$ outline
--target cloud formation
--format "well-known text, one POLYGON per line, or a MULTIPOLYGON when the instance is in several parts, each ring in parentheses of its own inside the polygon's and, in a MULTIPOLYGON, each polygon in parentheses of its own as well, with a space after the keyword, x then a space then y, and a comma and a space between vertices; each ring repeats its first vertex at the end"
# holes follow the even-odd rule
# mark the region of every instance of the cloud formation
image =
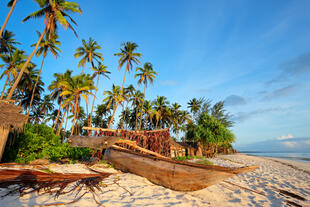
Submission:
POLYGON ((161 84, 161 85, 168 86, 173 86, 177 85, 177 82, 174 80, 164 80, 166 81, 162 81, 161 84))
POLYGON ((287 134, 289 135, 285 135, 278 137, 277 136, 277 140, 281 140, 293 138, 295 137, 291 134, 287 134))
POLYGON ((307 52, 289 61, 281 63, 279 67, 280 71, 280 73, 278 76, 271 80, 267 82, 267 84, 271 84, 276 82, 285 81, 292 77, 294 77, 309 73, 310 73, 310 52, 307 52))
POLYGON ((266 100, 268 100, 277 98, 287 96, 294 92, 296 90, 297 86, 296 84, 292 84, 287 86, 286 86, 276 90, 268 94, 263 98, 266 100))
POLYGON ((247 101, 244 97, 236 95, 231 95, 227 97, 226 97, 224 101, 225 105, 228 106, 244 105, 248 102, 247 101))
POLYGON ((279 107, 274 108, 260 109, 248 112, 240 112, 236 113, 233 117, 233 121, 240 122, 242 122, 257 115, 257 116, 260 115, 272 112, 281 112, 289 110, 289 108, 279 107))

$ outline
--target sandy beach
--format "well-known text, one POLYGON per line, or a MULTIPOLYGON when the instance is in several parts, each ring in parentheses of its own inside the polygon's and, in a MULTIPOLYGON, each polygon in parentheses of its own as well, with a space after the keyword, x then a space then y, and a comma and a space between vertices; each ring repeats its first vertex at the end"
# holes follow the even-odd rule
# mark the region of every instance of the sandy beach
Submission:
MULTIPOLYGON (((120 172, 111 168, 106 168, 101 164, 91 167, 99 171, 112 172, 117 173, 104 180, 105 184, 113 183, 114 179, 119 179, 118 184, 110 185, 107 187, 103 188, 103 193, 98 194, 99 202, 104 206, 171 206, 298 206, 310 206, 310 164, 273 158, 265 158, 238 154, 234 155, 222 155, 214 159, 208 159, 218 165, 236 167, 248 165, 258 165, 258 169, 250 173, 241 174, 220 183, 198 191, 184 193, 170 190, 163 187, 152 184, 145 178, 132 174, 120 172), (299 199, 285 193, 286 191, 293 193, 305 198, 305 200, 299 199)), ((40 196, 34 193, 20 198, 16 196, 9 196, 0 200, 0 206, 35 206, 44 205, 62 202, 69 202, 74 200, 74 195, 68 196, 60 196, 56 201, 53 196, 47 195, 40 196)), ((91 173, 84 164, 80 164, 64 165, 50 164, 49 167, 52 171, 67 173, 91 173)), ((94 201, 91 194, 86 194, 80 201, 65 206, 98 206, 94 201)), ((1 190, 2 195, 7 190, 1 190)))

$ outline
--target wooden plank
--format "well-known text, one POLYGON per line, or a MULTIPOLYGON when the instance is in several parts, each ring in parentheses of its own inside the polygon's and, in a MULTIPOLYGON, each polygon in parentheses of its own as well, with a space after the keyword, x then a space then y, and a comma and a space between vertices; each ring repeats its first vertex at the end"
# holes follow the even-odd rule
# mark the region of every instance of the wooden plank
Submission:
POLYGON ((120 138, 121 137, 107 136, 103 136, 99 137, 95 136, 70 136, 68 140, 69 145, 72 147, 88 147, 94 149, 101 150, 110 147, 117 142, 120 138))
POLYGON ((85 126, 81 129, 85 130, 100 131, 100 130, 103 131, 116 132, 127 131, 137 133, 152 132, 157 132, 166 131, 170 129, 168 128, 164 129, 152 130, 129 130, 113 129, 100 128, 94 127, 85 127, 85 126))

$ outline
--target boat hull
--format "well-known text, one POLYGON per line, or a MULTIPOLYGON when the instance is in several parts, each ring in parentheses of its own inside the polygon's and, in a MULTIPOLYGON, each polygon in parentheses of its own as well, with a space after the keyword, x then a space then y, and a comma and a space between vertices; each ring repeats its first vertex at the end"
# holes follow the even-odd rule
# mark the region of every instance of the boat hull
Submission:
POLYGON ((225 167, 208 165, 210 166, 180 161, 176 161, 169 159, 165 159, 141 154, 127 150, 121 150, 110 148, 105 151, 105 159, 112 164, 115 168, 125 172, 129 172, 146 178, 153 183, 177 191, 194 191, 199 190, 220 182, 237 174, 252 171, 258 167, 254 166, 233 169, 225 167))

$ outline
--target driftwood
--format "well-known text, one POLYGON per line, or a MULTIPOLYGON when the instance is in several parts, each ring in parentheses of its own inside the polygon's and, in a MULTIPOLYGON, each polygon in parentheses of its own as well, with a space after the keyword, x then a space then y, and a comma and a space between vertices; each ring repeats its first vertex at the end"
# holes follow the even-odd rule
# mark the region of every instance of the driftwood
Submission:
MULTIPOLYGON (((76 199, 68 203, 60 203, 46 204, 41 206, 64 205, 74 203, 81 199, 84 195, 88 193, 92 193, 95 202, 99 205, 101 204, 95 199, 96 191, 104 192, 101 189, 101 181, 106 178, 113 174, 111 173, 104 173, 89 169, 96 174, 82 174, 72 173, 66 174, 51 172, 48 173, 35 170, 0 170, 0 188, 4 188, 9 189, 0 196, 3 197, 10 195, 17 195, 21 196, 35 192, 39 193, 39 195, 49 194, 53 194, 57 199, 60 195, 69 194, 75 194, 76 199), (76 184, 70 187, 67 185, 75 183, 76 184), (83 189, 85 192, 81 195, 83 189)), ((115 184, 116 182, 112 183, 115 184)))
POLYGON ((92 136, 70 136, 68 140, 69 145, 72 147, 87 147, 98 150, 102 150, 101 151, 106 148, 110 147, 117 142, 120 138, 121 137, 116 137, 104 136, 100 137, 92 136))
POLYGON ((107 161, 113 164, 115 168, 125 172, 130 172, 144 177, 155 184, 160 185, 173 190, 182 191, 193 191, 202 189, 238 174, 252 171, 256 169, 256 166, 237 168, 234 169, 225 167, 199 164, 182 161, 177 161, 166 158, 156 157, 131 151, 126 149, 117 149, 112 147, 106 150, 104 156, 107 161))

